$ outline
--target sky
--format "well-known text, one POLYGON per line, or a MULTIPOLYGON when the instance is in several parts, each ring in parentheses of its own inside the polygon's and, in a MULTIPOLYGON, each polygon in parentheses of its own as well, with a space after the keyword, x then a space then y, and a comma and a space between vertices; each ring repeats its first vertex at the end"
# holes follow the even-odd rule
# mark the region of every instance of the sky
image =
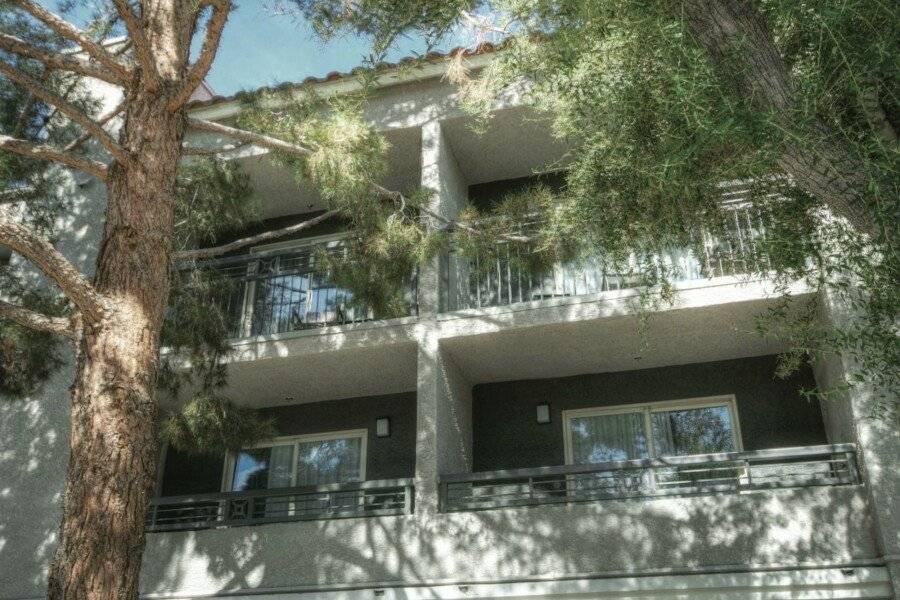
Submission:
MULTIPOLYGON (((289 81, 298 81, 310 76, 322 76, 332 71, 346 72, 359 65, 372 52, 369 40, 354 36, 348 36, 325 43, 317 37, 308 24, 288 16, 274 14, 264 8, 261 0, 244 0, 232 14, 226 27, 217 58, 206 80, 217 94, 228 95, 240 90, 289 81)), ((420 40, 402 40, 387 58, 391 61, 425 51, 425 44, 420 40)))
MULTIPOLYGON (((353 35, 325 43, 315 35, 308 23, 293 16, 276 14, 266 6, 271 4, 270 0, 241 0, 229 18, 216 59, 206 81, 217 95, 230 95, 236 92, 284 82, 296 82, 310 76, 323 76, 332 71, 346 72, 361 64, 371 51, 370 41, 353 35)), ((403 57, 422 53, 426 49, 423 40, 400 40, 388 57, 389 62, 403 57)), ((90 13, 91 0, 80 3, 84 8, 75 9, 64 16, 77 24, 90 13)), ((58 0, 39 0, 40 4, 58 11, 58 0)), ((446 50, 455 45, 451 39, 438 50, 446 50)), ((195 46, 199 46, 199 36, 195 40, 195 46)))

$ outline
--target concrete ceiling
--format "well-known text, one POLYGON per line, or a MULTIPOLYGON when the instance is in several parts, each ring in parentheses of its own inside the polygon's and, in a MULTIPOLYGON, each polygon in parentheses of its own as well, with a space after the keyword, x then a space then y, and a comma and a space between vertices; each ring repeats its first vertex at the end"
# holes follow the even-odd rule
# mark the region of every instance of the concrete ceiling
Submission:
POLYGON ((452 148, 458 164, 468 184, 475 184, 527 176, 535 173, 557 170, 567 163, 566 154, 570 147, 565 141, 553 137, 549 122, 527 108, 515 108, 495 112, 487 124, 487 128, 482 134, 472 130, 473 119, 469 117, 450 119, 442 123, 443 130, 452 148))
POLYGON ((646 337, 642 339, 638 318, 631 314, 590 321, 582 321, 498 331, 486 334, 445 339, 441 342, 472 384, 523 379, 535 379, 593 373, 623 371, 772 354, 786 349, 778 341, 758 335, 754 330, 754 319, 766 309, 771 300, 724 304, 711 307, 671 310, 653 314, 647 326, 646 337))
MULTIPOLYGON (((249 176, 255 195, 260 201, 264 219, 306 212, 322 210, 324 205, 314 187, 308 183, 298 183, 289 170, 277 164, 268 152, 248 152, 237 160, 249 176)), ((386 158, 390 170, 379 183, 391 189, 397 189, 406 192, 420 185, 421 175, 421 129, 416 127, 402 129, 393 129, 382 133, 390 144, 390 149, 386 158)))
POLYGON ((407 343, 374 347, 357 347, 263 360, 233 363, 229 365, 229 397, 238 404, 257 407, 286 405, 363 396, 374 396, 399 392, 415 391, 416 387, 417 348, 415 344, 407 343))

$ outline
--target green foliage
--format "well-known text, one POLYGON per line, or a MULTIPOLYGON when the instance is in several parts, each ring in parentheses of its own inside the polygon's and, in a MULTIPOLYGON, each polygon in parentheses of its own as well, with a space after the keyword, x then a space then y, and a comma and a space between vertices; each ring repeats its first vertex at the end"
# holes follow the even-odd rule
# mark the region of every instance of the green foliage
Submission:
POLYGON ((235 163, 210 158, 203 160, 194 160, 180 169, 177 182, 176 197, 176 247, 185 248, 200 245, 213 244, 225 234, 239 230, 258 220, 259 206, 250 186, 247 175, 240 170, 235 163))
MULTIPOLYGON (((36 331, 5 320, 0 319, 0 396, 23 397, 35 392, 38 388, 62 363, 61 349, 58 338, 52 334, 36 331)), ((59 299, 41 290, 27 290, 4 269, 0 269, 0 287, 4 292, 5 297, 13 298, 14 302, 51 316, 61 316, 64 312, 59 299)))
POLYGON ((386 156, 390 145, 363 117, 362 111, 366 98, 365 92, 323 100, 308 89, 300 91, 285 89, 244 96, 244 109, 238 120, 238 126, 264 133, 310 150, 306 157, 274 152, 275 159, 291 171, 298 182, 311 185, 328 208, 338 210, 352 234, 342 253, 319 253, 317 262, 325 266, 334 282, 351 290, 357 305, 371 307, 377 315, 386 317, 406 313, 414 299, 409 294, 410 275, 421 262, 437 251, 437 238, 423 226, 417 211, 428 195, 419 190, 402 190, 408 195, 401 198, 386 198, 373 189, 373 183, 382 179, 387 172, 386 156), (279 105, 274 111, 269 107, 279 105))
MULTIPOLYGON (((463 102, 483 122, 490 118, 491 101, 505 88, 526 81, 525 92, 534 107, 552 120, 554 133, 573 145, 565 190, 553 204, 537 201, 528 249, 549 254, 545 262, 528 255, 537 268, 558 257, 601 252, 620 265, 635 252, 641 281, 664 290, 673 275, 649 258, 673 247, 698 247, 700 230, 722 235, 726 221, 721 205, 722 182, 742 182, 750 199, 765 218, 768 230, 755 263, 759 275, 774 276, 784 289, 798 278, 847 309, 851 317, 835 328, 825 328, 804 310, 777 311, 763 318, 762 330, 788 340, 793 349, 785 355, 784 372, 804 361, 839 352, 857 359, 854 381, 875 383, 889 405, 900 395, 899 317, 900 259, 897 224, 900 220, 900 153, 895 136, 900 127, 900 61, 900 5, 873 0, 830 2, 763 0, 755 4, 765 13, 792 79, 794 103, 788 115, 768 113, 752 106, 737 84, 746 61, 740 45, 715 66, 694 39, 671 3, 630 0, 485 0, 467 7, 508 31, 504 49, 490 65, 472 77, 458 60, 448 75, 460 86, 463 102), (856 190, 870 208, 881 234, 869 240, 822 216, 822 199, 808 196, 778 175, 777 161, 787 143, 813 153, 828 145, 846 149, 855 174, 865 183, 856 190)), ((354 29, 386 42, 411 31, 437 35, 452 28, 446 3, 436 0, 417 2, 410 11, 386 0, 371 0, 355 5, 310 0, 297 2, 309 16, 317 14, 327 34, 354 29), (393 9, 399 18, 383 17, 393 9)), ((520 198, 487 213, 467 213, 466 218, 483 223, 484 235, 462 231, 456 236, 464 252, 489 252, 505 222, 509 232, 522 232, 520 198)))
MULTIPOLYGON (((161 435, 180 450, 198 453, 217 453, 254 442, 272 433, 267 423, 258 419, 254 411, 235 407, 224 394, 227 384, 227 367, 222 361, 231 351, 230 339, 235 329, 234 315, 226 314, 227 299, 234 292, 235 282, 214 270, 197 265, 182 265, 172 272, 168 310, 161 334, 161 344, 167 350, 161 361, 158 386, 180 407, 165 419, 161 435)), ((193 161, 180 170, 177 184, 176 219, 176 245, 183 248, 216 243, 231 232, 241 230, 258 219, 258 205, 245 175, 235 164, 212 159, 193 161)))
MULTIPOLYGON (((17 190, 14 199, 22 221, 50 239, 54 237, 60 214, 71 206, 67 196, 55 192, 63 180, 55 169, 48 170, 45 162, 2 151, 0 155, 0 191, 17 190)), ((0 318, 0 396, 16 398, 32 394, 61 364, 61 342, 54 335, 33 331, 0 318)), ((58 116, 58 111, 28 93, 5 77, 0 77, 0 133, 32 141, 63 146, 78 136, 78 129, 58 116)), ((8 302, 52 316, 66 316, 70 309, 64 299, 48 281, 32 272, 25 272, 8 265, 0 265, 0 295, 8 302)), ((98 105, 80 89, 74 77, 46 71, 38 62, 1 53, 4 60, 44 83, 48 89, 66 98, 88 114, 95 114, 98 105)), ((0 32, 19 37, 48 52, 60 52, 65 44, 58 38, 6 6, 0 5, 0 32)))
POLYGON ((237 406, 229 400, 217 395, 200 395, 188 402, 180 412, 167 418, 162 427, 163 436, 177 449, 186 452, 220 455, 228 451, 235 451, 264 439, 274 437, 275 432, 273 421, 259 419, 255 411, 237 406))
POLYGON ((402 2, 379 0, 357 0, 350 8, 345 0, 284 0, 282 4, 293 8, 303 17, 309 21, 322 37, 331 38, 350 28, 372 37, 374 50, 379 56, 383 55, 398 36, 411 29, 421 31, 431 47, 448 34, 458 19, 460 10, 470 10, 477 4, 477 0, 406 0, 402 2))
POLYGON ((234 284, 225 277, 210 269, 183 269, 173 273, 167 317, 161 335, 161 343, 169 353, 161 365, 159 386, 177 399, 185 386, 194 393, 206 394, 225 387, 227 380, 227 370, 220 360, 231 351, 228 339, 234 330, 234 324, 230 315, 225 314, 223 308, 234 284), (185 369, 185 361, 190 365, 185 369))

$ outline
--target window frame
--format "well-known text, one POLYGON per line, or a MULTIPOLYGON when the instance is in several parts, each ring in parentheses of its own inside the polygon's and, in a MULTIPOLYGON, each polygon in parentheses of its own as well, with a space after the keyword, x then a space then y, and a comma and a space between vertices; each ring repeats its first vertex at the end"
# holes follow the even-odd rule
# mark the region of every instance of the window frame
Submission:
POLYGON ((270 448, 276 446, 293 445, 294 449, 293 454, 294 462, 291 474, 291 488, 296 487, 296 482, 298 453, 297 446, 301 443, 316 442, 357 437, 361 439, 360 454, 360 482, 366 481, 367 462, 368 428, 276 437, 241 449, 237 451, 230 451, 226 453, 221 488, 222 492, 232 492, 234 472, 238 454, 243 451, 264 448, 270 448))
POLYGON ((732 435, 736 453, 744 450, 735 394, 720 395, 679 399, 645 403, 637 403, 566 410, 562 411, 565 465, 574 465, 570 420, 576 418, 632 413, 642 413, 649 459, 662 458, 657 453, 653 438, 652 421, 651 417, 653 413, 725 406, 728 409, 732 425, 732 435))

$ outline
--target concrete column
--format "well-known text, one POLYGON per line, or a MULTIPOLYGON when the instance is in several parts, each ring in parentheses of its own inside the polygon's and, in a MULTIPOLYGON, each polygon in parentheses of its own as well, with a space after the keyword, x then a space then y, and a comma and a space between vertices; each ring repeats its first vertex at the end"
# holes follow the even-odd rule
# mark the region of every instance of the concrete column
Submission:
MULTIPOLYGON (((873 514, 878 543, 891 578, 895 598, 900 598, 900 423, 896 405, 890 406, 886 412, 879 414, 875 410, 879 400, 879 390, 870 385, 854 383, 854 385, 823 402, 823 415, 830 443, 853 443, 857 445, 860 470, 866 485, 867 493, 873 514)), ((815 374, 818 385, 824 389, 841 390, 847 383, 849 374, 855 369, 852 356, 828 356, 816 365, 815 374)), ((847 307, 826 292, 821 299, 823 323, 839 326, 849 318, 847 307)))
POLYGON ((418 357, 416 472, 416 513, 426 518, 435 514, 439 506, 439 493, 438 480, 441 475, 472 471, 472 386, 434 335, 429 332, 421 343, 418 357))
MULTIPOLYGON (((431 121, 422 126, 421 182, 423 187, 432 192, 429 208, 446 219, 454 219, 467 200, 467 184, 439 121, 431 121)), ((441 297, 448 298, 448 290, 454 290, 458 287, 456 281, 456 268, 450 268, 446 254, 434 260, 432 265, 422 269, 419 279, 419 315, 424 316, 436 314, 441 308, 441 297)), ((441 227, 442 223, 436 219, 431 219, 432 226, 441 227)))

